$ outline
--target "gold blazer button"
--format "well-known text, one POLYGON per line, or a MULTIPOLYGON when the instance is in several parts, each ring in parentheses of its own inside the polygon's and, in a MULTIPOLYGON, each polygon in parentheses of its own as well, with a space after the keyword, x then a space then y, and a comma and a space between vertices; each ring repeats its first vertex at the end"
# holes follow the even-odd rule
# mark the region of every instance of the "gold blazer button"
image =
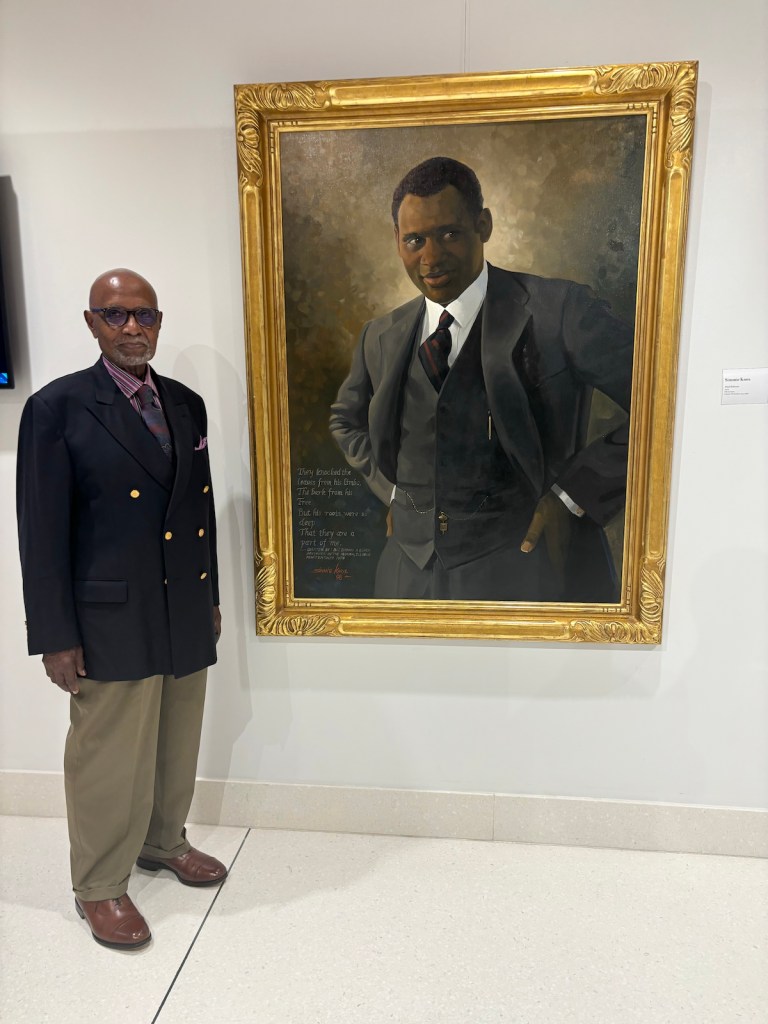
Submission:
POLYGON ((134 499, 138 498, 140 495, 140 491, 136 489, 134 489, 130 491, 130 497, 134 499))
POLYGON ((166 533, 165 531, 164 538, 167 540, 171 540, 173 535, 171 531, 167 531, 166 533))
POLYGON ((205 494, 209 492, 210 488, 210 486, 206 484, 203 488, 203 493, 205 494))
POLYGON ((202 538, 204 536, 205 532, 206 531, 202 528, 201 527, 198 531, 198 536, 202 538))
POLYGON ((207 572, 204 572, 200 574, 200 579, 203 580, 207 578, 207 572))

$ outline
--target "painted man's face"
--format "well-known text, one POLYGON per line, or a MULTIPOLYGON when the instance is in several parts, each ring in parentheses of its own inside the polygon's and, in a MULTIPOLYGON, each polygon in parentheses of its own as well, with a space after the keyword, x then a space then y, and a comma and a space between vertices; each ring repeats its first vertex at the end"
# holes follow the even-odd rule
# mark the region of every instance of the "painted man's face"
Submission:
POLYGON ((460 192, 451 184, 436 194, 424 197, 406 194, 398 211, 398 221, 395 232, 399 255, 411 280, 425 296, 444 306, 459 296, 479 275, 483 266, 483 247, 490 237, 492 229, 492 218, 489 209, 484 209, 476 218, 470 213, 460 192))

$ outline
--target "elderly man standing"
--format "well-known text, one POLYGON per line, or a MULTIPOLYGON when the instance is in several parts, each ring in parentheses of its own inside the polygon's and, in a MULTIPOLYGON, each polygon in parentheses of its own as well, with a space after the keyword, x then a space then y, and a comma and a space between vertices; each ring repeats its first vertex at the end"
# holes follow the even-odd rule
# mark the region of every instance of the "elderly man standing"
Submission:
POLYGON ((54 381, 29 398, 21 420, 18 457, 17 504, 29 654, 41 654, 48 678, 70 696, 70 721, 64 764, 75 907, 101 945, 119 949, 143 947, 151 938, 149 926, 126 893, 133 862, 153 872, 165 867, 187 886, 214 885, 226 878, 226 866, 189 846, 184 827, 194 788, 208 666, 214 663, 220 630, 215 521, 207 446, 206 410, 202 399, 183 384, 150 371, 162 321, 155 291, 143 277, 123 268, 104 272, 92 285, 85 321, 103 353, 94 366, 54 381))

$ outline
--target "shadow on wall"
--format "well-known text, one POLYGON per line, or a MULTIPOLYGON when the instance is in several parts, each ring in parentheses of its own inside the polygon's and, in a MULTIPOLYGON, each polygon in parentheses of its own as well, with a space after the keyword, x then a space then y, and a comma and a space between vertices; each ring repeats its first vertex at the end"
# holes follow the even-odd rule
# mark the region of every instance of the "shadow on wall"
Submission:
MULTIPOLYGON (((258 681, 250 678, 249 641, 254 631, 253 548, 251 542, 251 503, 249 494, 238 493, 238 481, 250 481, 247 398, 241 373, 211 346, 196 345, 173 352, 166 347, 164 355, 171 367, 170 375, 186 384, 202 395, 209 408, 208 445, 213 461, 212 472, 216 506, 222 611, 222 636, 218 651, 219 662, 210 672, 203 737, 206 761, 215 765, 217 777, 230 778, 234 749, 239 739, 251 730, 254 708, 253 688, 258 681), (219 418, 211 418, 211 408, 218 409, 219 418)), ((256 762, 260 760, 261 752, 256 752, 256 762)))
POLYGON ((10 176, 0 176, 0 250, 2 254, 2 264, 9 338, 9 353, 14 372, 15 389, 0 392, 0 450, 15 452, 17 444, 18 426, 23 406, 31 391, 27 321, 23 277, 18 210, 18 203, 10 176))

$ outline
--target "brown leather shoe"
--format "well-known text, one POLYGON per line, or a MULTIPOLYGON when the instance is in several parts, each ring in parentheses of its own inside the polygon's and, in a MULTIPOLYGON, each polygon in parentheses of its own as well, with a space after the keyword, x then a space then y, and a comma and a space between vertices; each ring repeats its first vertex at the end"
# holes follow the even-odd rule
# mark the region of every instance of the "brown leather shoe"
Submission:
POLYGON ((92 901, 81 900, 75 896, 75 906, 80 917, 86 920, 91 930, 94 941, 106 947, 116 949, 137 949, 147 944, 151 938, 151 933, 146 921, 128 896, 124 895, 118 898, 92 901))
POLYGON ((162 868, 166 868, 173 872, 182 883, 191 886, 209 886, 221 883, 227 876, 227 867, 215 858, 191 847, 189 851, 176 857, 167 859, 157 859, 140 856, 137 860, 138 866, 150 871, 157 871, 162 868))

